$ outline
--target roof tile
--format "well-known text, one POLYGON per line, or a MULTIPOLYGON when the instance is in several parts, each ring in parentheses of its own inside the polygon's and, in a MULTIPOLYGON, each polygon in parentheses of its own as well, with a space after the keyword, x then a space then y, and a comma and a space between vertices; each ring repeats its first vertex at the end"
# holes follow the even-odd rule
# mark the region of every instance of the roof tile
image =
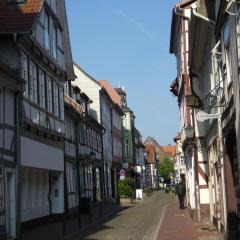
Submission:
POLYGON ((21 5, 11 3, 11 4, 6 0, 0 0, 0 33, 23 33, 30 32, 41 10, 44 1, 42 0, 27 0, 25 4, 19 4, 21 5))

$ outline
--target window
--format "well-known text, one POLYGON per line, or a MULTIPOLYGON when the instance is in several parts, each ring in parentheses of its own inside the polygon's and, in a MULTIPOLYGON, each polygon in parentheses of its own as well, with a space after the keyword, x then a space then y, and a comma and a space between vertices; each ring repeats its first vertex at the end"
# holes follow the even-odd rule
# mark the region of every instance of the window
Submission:
POLYGON ((53 26, 53 31, 52 35, 53 33, 52 48, 52 54, 55 60, 56 58, 57 60, 57 27, 55 26, 53 26))
POLYGON ((72 85, 71 88, 71 97, 75 102, 76 100, 76 94, 74 89, 72 85))
POLYGON ((228 85, 230 85, 232 81, 232 67, 231 54, 230 43, 228 42, 227 46, 225 48, 226 54, 225 52, 226 56, 226 60, 227 74, 227 79, 228 85))
POLYGON ((27 97, 28 97, 28 83, 29 85, 28 80, 28 59, 27 55, 26 55, 22 53, 21 58, 21 77, 24 81, 24 88, 23 92, 24 90, 23 95, 27 97))
POLYGON ((53 111, 53 107, 52 100, 53 102, 52 97, 53 97, 52 94, 52 81, 50 77, 48 75, 47 77, 47 105, 48 111, 52 113, 53 111))
POLYGON ((39 73, 39 103, 42 108, 45 108, 45 75, 44 70, 43 72, 40 68, 39 73))
POLYGON ((64 120, 64 95, 63 88, 60 87, 59 90, 59 94, 60 108, 60 116, 61 120, 64 120))
POLYGON ((236 23, 237 40, 237 46, 238 60, 238 64, 240 67, 240 12, 238 12, 236 23))
POLYGON ((59 116, 59 98, 58 89, 58 85, 54 80, 53 82, 53 91, 54 107, 54 112, 55 116, 59 116))
POLYGON ((126 152, 126 156, 129 156, 129 142, 130 141, 126 140, 125 145, 126 152))
POLYGON ((44 27, 44 45, 47 50, 49 50, 49 46, 50 48, 49 43, 49 21, 50 23, 49 18, 50 18, 48 14, 45 12, 44 27))
POLYGON ((29 92, 30 99, 36 103, 37 103, 37 68, 36 64, 31 61, 30 64, 30 71, 29 92))
POLYGON ((229 21, 226 21, 225 25, 224 26, 223 32, 223 36, 225 52, 225 56, 227 72, 227 77, 228 87, 232 80, 232 66, 231 55, 230 38, 230 34, 229 21))
POLYGON ((64 87, 64 94, 69 96, 69 82, 65 82, 64 87))
POLYGON ((57 29, 57 61, 60 66, 64 69, 65 69, 65 61, 63 47, 62 35, 62 31, 58 28, 57 29))

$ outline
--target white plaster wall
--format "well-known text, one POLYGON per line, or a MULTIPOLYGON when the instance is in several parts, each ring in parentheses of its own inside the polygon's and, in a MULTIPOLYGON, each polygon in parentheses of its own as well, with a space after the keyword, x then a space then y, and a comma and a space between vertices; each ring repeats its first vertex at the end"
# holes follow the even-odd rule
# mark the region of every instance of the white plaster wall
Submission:
POLYGON ((209 190, 207 189, 199 189, 200 195, 200 204, 209 204, 209 190))
POLYGON ((47 170, 43 170, 32 168, 28 168, 22 167, 21 172, 21 220, 22 222, 41 217, 50 215, 50 208, 48 199, 49 187, 49 173, 47 170))
POLYGON ((77 77, 73 83, 73 84, 78 86, 81 90, 87 94, 89 98, 94 102, 92 104, 91 102, 90 108, 96 111, 96 115, 90 112, 90 113, 100 124, 100 96, 99 92, 101 89, 101 87, 92 79, 77 67, 74 64, 74 70, 77 77))
POLYGON ((24 166, 32 167, 51 170, 64 171, 64 153, 62 149, 58 149, 42 143, 33 140, 25 137, 21 137, 21 165, 24 166))

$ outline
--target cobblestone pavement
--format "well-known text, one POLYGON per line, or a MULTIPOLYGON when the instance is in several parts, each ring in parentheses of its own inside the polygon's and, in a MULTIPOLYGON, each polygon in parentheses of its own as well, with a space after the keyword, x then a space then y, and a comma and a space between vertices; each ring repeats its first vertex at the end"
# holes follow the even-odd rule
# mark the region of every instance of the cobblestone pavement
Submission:
POLYGON ((166 194, 162 192, 155 192, 152 196, 140 203, 136 203, 133 207, 130 207, 122 211, 120 211, 116 214, 108 219, 104 219, 96 224, 78 233, 73 236, 66 238, 72 240, 81 240, 85 239, 92 240, 155 240, 157 236, 160 225, 164 216, 165 210, 168 203, 174 201, 174 197, 166 194))
POLYGON ((157 237, 157 240, 222 240, 223 238, 215 231, 214 227, 205 224, 195 224, 190 217, 186 209, 183 210, 179 208, 177 201, 175 200, 168 205, 165 215, 164 219, 157 237))

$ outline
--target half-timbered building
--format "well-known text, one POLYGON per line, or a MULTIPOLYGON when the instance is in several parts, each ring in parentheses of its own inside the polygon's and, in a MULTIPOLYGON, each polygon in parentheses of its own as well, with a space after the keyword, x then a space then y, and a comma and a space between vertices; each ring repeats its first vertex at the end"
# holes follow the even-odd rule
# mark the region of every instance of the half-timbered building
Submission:
POLYGON ((1 224, 0 232, 7 235, 7 238, 14 238, 20 235, 20 226, 26 226, 34 220, 60 214, 64 212, 64 140, 65 131, 64 114, 64 81, 73 80, 74 76, 65 5, 65 0, 45 0, 12 1, 0 0, 0 7, 0 44, 1 80, 0 95, 1 110, 0 118, 1 126, 0 141, 1 145, 0 156, 7 165, 1 168, 1 174, 6 186, 5 191, 1 190, 0 200, 1 206, 1 224))

